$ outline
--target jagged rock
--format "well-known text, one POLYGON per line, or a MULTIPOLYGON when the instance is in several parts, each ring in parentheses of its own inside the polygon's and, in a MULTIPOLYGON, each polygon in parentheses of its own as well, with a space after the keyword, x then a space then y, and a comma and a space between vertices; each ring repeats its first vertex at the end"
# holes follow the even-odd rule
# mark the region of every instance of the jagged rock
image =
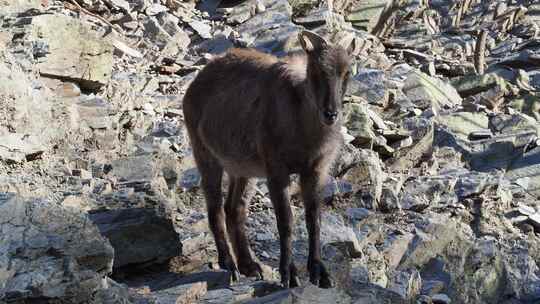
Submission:
POLYGON ((71 303, 83 303, 91 299, 94 292, 106 288, 103 278, 112 271, 113 249, 105 238, 100 235, 97 227, 88 220, 85 215, 75 209, 66 209, 41 199, 25 199, 10 193, 1 193, 0 198, 0 274, 0 302, 51 301, 63 301, 71 303))
POLYGON ((130 265, 128 266, 132 267, 139 264, 147 265, 153 263, 162 263, 170 258, 181 255, 181 244, 171 221, 157 214, 155 210, 142 208, 132 208, 126 209, 92 212, 89 217, 99 229, 100 233, 108 239, 115 250, 114 267, 117 268, 130 265))
POLYGON ((32 18, 32 39, 39 41, 46 41, 49 47, 49 53, 44 60, 37 64, 40 74, 47 77, 64 79, 76 82, 83 88, 87 89, 94 90, 108 83, 112 74, 113 49, 112 45, 106 40, 99 37, 98 33, 94 31, 88 26, 73 18, 62 15, 40 15, 32 18))

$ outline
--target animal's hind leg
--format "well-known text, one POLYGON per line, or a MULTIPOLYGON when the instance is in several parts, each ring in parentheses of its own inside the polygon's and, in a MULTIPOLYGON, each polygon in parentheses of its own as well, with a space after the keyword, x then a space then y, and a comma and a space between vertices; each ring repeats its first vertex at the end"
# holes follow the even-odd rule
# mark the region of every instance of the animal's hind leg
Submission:
POLYGON ((206 148, 192 141, 192 145, 196 162, 201 175, 201 185, 206 201, 209 225, 214 237, 218 253, 218 261, 220 268, 229 270, 234 281, 239 279, 238 269, 231 254, 226 234, 225 215, 221 187, 223 173, 223 169, 219 163, 209 152, 206 148))
POLYGON ((225 206, 227 227, 228 233, 234 249, 239 269, 241 273, 247 276, 254 276, 259 279, 263 279, 263 273, 261 265, 255 260, 250 249, 249 241, 246 235, 245 226, 247 215, 247 208, 250 201, 255 193, 255 188, 252 180, 242 177, 231 177, 231 183, 229 187, 229 191, 227 201, 225 206))

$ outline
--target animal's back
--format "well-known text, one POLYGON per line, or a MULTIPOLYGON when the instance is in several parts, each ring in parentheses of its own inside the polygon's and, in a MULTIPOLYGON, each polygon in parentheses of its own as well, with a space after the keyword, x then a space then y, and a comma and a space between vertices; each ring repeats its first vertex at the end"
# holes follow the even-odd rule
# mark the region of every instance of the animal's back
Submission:
POLYGON ((272 67, 279 62, 275 57, 251 50, 239 49, 233 49, 224 55, 214 59, 204 67, 188 89, 184 98, 184 109, 186 124, 190 132, 191 137, 195 136, 220 162, 226 171, 234 175, 245 176, 263 176, 261 160, 258 155, 256 138, 261 115, 264 115, 263 94, 268 94, 269 89, 267 79, 273 78, 272 67))

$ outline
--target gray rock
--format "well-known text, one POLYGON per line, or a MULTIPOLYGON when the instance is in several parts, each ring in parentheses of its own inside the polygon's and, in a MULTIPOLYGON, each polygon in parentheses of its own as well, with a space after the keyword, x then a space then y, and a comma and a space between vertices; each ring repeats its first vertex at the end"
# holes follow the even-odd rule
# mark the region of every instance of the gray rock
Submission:
POLYGON ((371 212, 367 209, 363 208, 348 208, 346 211, 347 218, 352 221, 361 221, 364 219, 369 217, 371 212))
POLYGON ((388 91, 385 86, 385 75, 384 71, 372 69, 363 69, 353 76, 347 89, 347 93, 364 98, 369 104, 386 105, 388 100, 388 91))
POLYGON ((355 285, 351 291, 354 300, 353 304, 379 304, 383 303, 402 304, 409 303, 409 301, 404 300, 400 295, 388 289, 372 284, 359 284, 355 285))
POLYGON ((421 294, 431 296, 435 294, 437 294, 444 290, 445 286, 445 283, 441 281, 437 280, 424 280, 422 283, 422 287, 421 294))
POLYGON ((289 39, 296 39, 296 34, 300 28, 291 22, 292 10, 287 0, 266 0, 262 2, 267 7, 265 11, 251 18, 237 27, 236 31, 241 34, 240 40, 246 46, 255 48, 267 52, 274 53, 278 55, 283 54, 289 39))
POLYGON ((366 31, 371 32, 380 21, 381 17, 383 17, 383 13, 390 2, 386 0, 371 0, 360 3, 356 3, 347 11, 351 12, 346 16, 346 20, 351 22, 355 26, 366 31))
POLYGON ((344 105, 344 116, 345 126, 347 127, 348 133, 354 137, 358 140, 370 142, 374 141, 376 137, 373 130, 373 122, 370 118, 367 106, 366 104, 354 103, 348 103, 344 105))
POLYGON ((145 11, 146 15, 150 16, 154 16, 168 11, 168 9, 166 6, 156 3, 154 3, 147 7, 145 11))
POLYGON ((154 17, 148 17, 144 19, 142 24, 144 28, 144 37, 148 38, 152 42, 161 50, 165 48, 165 47, 170 41, 172 37, 165 28, 161 26, 158 20, 154 17))
POLYGON ((207 286, 206 282, 198 282, 194 283, 186 284, 159 290, 146 297, 149 298, 156 304, 184 304, 193 303, 201 299, 206 295, 207 291, 207 286))
POLYGON ((445 294, 436 294, 431 297, 434 304, 449 304, 451 303, 451 299, 445 294))
POLYGON ((419 294, 422 283, 421 279, 420 274, 416 269, 413 269, 409 271, 400 271, 394 272, 390 275, 391 279, 389 283, 387 288, 397 293, 404 299, 409 300, 415 298, 419 294))
POLYGON ((382 193, 382 187, 384 178, 384 174, 382 170, 382 164, 376 153, 370 150, 365 149, 361 149, 359 153, 363 156, 361 161, 360 161, 351 168, 347 170, 343 177, 343 180, 349 182, 353 187, 353 191, 357 191, 357 195, 361 197, 362 204, 369 209, 378 209, 380 200, 382 193))
POLYGON ((108 239, 115 250, 114 267, 118 268, 126 266, 133 267, 137 265, 148 265, 152 263, 162 263, 173 257, 180 255, 182 246, 171 221, 157 214, 155 210, 142 208, 131 208, 126 209, 103 211, 92 213, 88 216, 99 229, 100 233, 108 239))
POLYGON ((442 116, 438 118, 438 124, 435 129, 434 140, 436 146, 451 146, 462 154, 473 170, 482 171, 489 171, 499 169, 507 169, 512 162, 521 158, 523 149, 536 139, 537 131, 527 126, 522 127, 518 124, 513 127, 507 127, 503 133, 488 139, 471 141, 467 137, 472 131, 489 129, 491 123, 484 114, 478 113, 471 113, 461 112, 442 116))
POLYGON ((352 302, 350 297, 342 291, 335 288, 325 289, 319 288, 309 283, 304 287, 300 287, 274 293, 267 296, 247 301, 243 304, 285 304, 289 303, 302 304, 321 304, 326 303, 347 304, 351 304, 352 302))
POLYGON ((446 107, 452 107, 461 104, 462 99, 454 87, 438 79, 434 78, 416 70, 411 70, 406 78, 404 85, 403 90, 409 99, 418 107, 424 109, 431 107, 436 111, 446 107))
POLYGON ((82 303, 89 300, 94 292, 106 288, 103 278, 112 271, 113 249, 105 238, 100 235, 98 229, 80 212, 75 209, 65 209, 47 201, 38 199, 24 199, 10 193, 1 193, 0 198, 0 271, 0 301, 24 302, 39 299, 46 301, 63 301, 71 303, 82 303))
POLYGON ((192 21, 188 23, 197 33, 200 37, 204 39, 208 39, 212 38, 211 30, 212 30, 211 26, 201 21, 195 20, 192 21))
POLYGON ((112 60, 113 48, 110 42, 99 37, 98 33, 94 31, 88 26, 82 23, 77 19, 62 15, 40 15, 32 18, 32 35, 33 39, 39 39, 47 42, 49 49, 49 53, 43 61, 39 62, 37 66, 41 75, 49 77, 65 79, 76 82, 83 88, 94 90, 108 83, 110 79, 112 71, 112 60))

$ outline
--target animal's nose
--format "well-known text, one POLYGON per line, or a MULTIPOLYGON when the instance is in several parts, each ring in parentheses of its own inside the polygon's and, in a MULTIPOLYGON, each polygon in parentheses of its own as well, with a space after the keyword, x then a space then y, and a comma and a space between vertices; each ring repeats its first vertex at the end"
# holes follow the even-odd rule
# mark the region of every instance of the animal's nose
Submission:
POLYGON ((337 120, 338 112, 334 111, 325 110, 323 114, 324 114, 325 119, 329 121, 329 122, 333 122, 337 120))

